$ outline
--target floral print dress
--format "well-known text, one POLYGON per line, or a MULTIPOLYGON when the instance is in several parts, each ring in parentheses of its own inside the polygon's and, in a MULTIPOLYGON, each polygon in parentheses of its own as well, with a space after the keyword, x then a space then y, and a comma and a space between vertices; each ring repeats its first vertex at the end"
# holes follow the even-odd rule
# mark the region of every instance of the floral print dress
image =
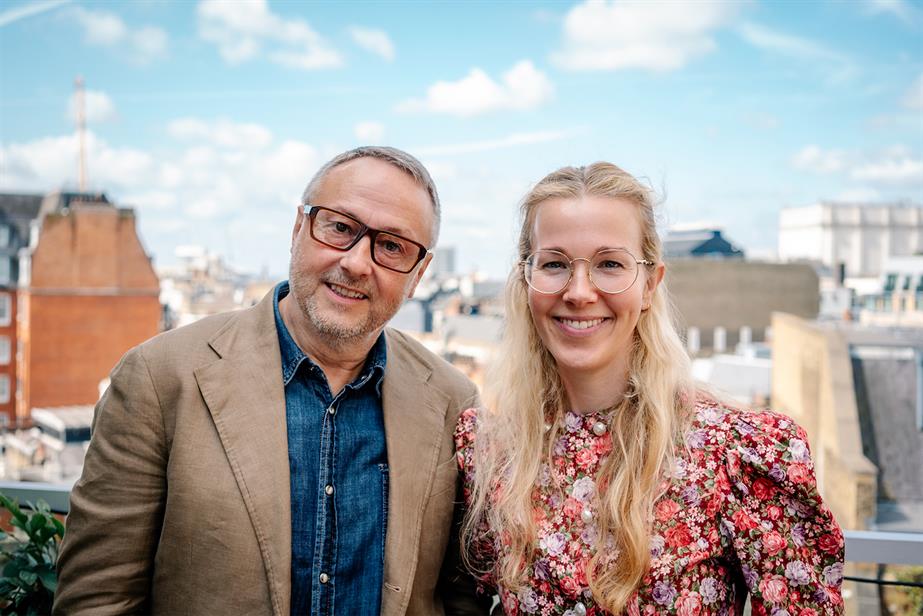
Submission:
MULTIPOLYGON (((627 607, 626 614, 677 614, 682 616, 740 614, 748 591, 754 616, 811 616, 842 613, 841 585, 844 549, 842 532, 818 494, 805 432, 789 418, 769 411, 742 411, 700 399, 693 422, 668 481, 666 492, 655 504, 651 543, 651 567, 627 607)), ((601 417, 567 412, 561 434, 554 445, 551 466, 543 465, 536 491, 537 546, 527 572, 529 584, 520 592, 495 587, 489 574, 479 580, 481 591, 497 591, 506 616, 528 615, 601 616, 609 614, 597 606, 588 587, 585 570, 596 544, 597 531, 593 518, 597 471, 613 445, 609 434, 596 425, 601 417), (558 482, 564 493, 552 487, 558 482)), ((470 499, 473 445, 477 430, 477 410, 469 409, 460 416, 455 435, 458 461, 465 478, 465 499, 470 499)), ((492 552, 502 549, 496 534, 482 525, 492 552)))

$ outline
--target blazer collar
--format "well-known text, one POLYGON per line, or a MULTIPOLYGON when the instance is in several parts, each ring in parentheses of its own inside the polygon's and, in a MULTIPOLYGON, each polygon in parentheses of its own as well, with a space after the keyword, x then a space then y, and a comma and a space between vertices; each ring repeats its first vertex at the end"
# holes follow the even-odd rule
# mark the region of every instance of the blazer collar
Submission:
POLYGON ((194 371, 201 393, 212 417, 252 522, 264 563, 275 616, 287 616, 290 612, 291 521, 290 516, 290 475, 287 451, 286 413, 279 344, 273 316, 273 295, 270 291, 257 306, 238 312, 208 343, 218 356, 217 360, 194 371))
POLYGON ((388 361, 382 390, 384 419, 389 467, 389 505, 385 552, 384 583, 381 614, 405 614, 418 561, 424 510, 434 478, 450 397, 429 382, 433 369, 429 360, 415 352, 402 338, 403 334, 386 329, 388 361))

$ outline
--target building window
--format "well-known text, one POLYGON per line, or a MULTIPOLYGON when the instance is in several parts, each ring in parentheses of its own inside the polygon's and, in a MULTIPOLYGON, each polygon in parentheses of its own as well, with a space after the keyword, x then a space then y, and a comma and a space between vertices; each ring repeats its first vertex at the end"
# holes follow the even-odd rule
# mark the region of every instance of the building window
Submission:
POLYGON ((0 376, 0 404, 9 403, 11 398, 10 393, 10 376, 5 374, 0 376))
POLYGON ((9 336, 0 336, 0 365, 6 365, 10 364, 11 360, 11 342, 9 336))
POLYGON ((9 326, 12 321, 12 304, 11 295, 8 293, 0 293, 0 326, 9 326))
POLYGON ((7 256, 0 256, 0 285, 9 285, 11 282, 11 258, 7 256))

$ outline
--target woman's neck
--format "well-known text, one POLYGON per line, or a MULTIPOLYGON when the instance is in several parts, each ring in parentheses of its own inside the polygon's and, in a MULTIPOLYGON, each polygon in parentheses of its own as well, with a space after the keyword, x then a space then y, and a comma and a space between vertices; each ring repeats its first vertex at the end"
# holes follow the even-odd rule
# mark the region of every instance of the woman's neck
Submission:
POLYGON ((569 409, 581 414, 591 413, 610 408, 618 404, 623 398, 628 386, 627 370, 618 375, 613 375, 610 370, 603 374, 591 373, 584 370, 578 370, 571 373, 560 373, 564 388, 569 409))

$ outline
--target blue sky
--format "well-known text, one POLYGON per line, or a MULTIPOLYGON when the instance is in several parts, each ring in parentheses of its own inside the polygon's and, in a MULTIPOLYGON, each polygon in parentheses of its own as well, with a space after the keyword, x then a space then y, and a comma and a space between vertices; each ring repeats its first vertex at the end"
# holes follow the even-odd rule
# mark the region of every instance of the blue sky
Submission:
POLYGON ((295 208, 304 185, 324 159, 363 142, 396 145, 421 157, 436 178, 445 207, 440 245, 457 247, 459 266, 504 276, 512 257, 517 202, 532 183, 559 166, 607 159, 649 180, 662 196, 662 225, 701 222, 722 224, 730 238, 755 255, 774 251, 779 209, 828 199, 874 201, 902 199, 923 202, 923 3, 903 0, 787 2, 409 2, 312 3, 276 1, 129 2, 5 1, 0 2, 0 190, 43 192, 77 185, 77 141, 71 109, 74 78, 82 74, 87 89, 89 186, 137 210, 142 238, 158 264, 172 264, 174 247, 195 242, 223 255, 241 269, 284 275, 295 208))

